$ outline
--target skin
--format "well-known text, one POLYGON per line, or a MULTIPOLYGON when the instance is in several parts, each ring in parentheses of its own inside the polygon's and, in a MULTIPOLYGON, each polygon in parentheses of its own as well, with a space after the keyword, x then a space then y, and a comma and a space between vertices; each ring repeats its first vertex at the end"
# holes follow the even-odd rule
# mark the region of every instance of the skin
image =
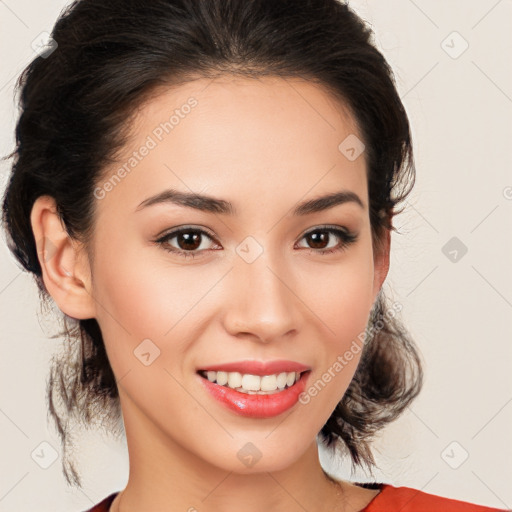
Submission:
MULTIPOLYGON (((130 459, 129 482, 110 510, 128 512, 137 510, 230 512, 360 510, 378 493, 343 481, 335 484, 325 476, 319 461, 316 437, 347 389, 359 362, 360 352, 306 405, 296 404, 292 410, 273 418, 259 419, 245 418, 223 407, 204 390, 195 371, 209 364, 249 359, 259 360, 288 359, 312 366, 309 383, 315 383, 365 329, 372 306, 389 270, 389 233, 379 252, 372 245, 365 154, 351 162, 337 147, 350 133, 363 139, 347 109, 319 85, 299 79, 266 78, 254 80, 224 76, 213 80, 200 79, 158 92, 142 106, 132 124, 131 137, 119 155, 118 164, 104 170, 107 180, 147 139, 154 129, 192 96, 199 102, 104 198, 96 200, 96 217, 91 262, 83 246, 68 237, 50 196, 40 197, 34 205, 30 219, 41 256, 49 239, 55 248, 52 258, 40 258, 46 288, 63 312, 76 319, 96 318, 101 328, 109 359, 118 383, 130 459), (144 199, 168 188, 211 195, 232 202, 238 215, 207 213, 168 203, 135 210, 144 199), (182 224, 212 231, 214 240, 202 235, 194 260, 167 252, 163 246, 152 243, 158 236, 182 224), (303 217, 293 217, 290 212, 297 203, 343 189, 354 191, 365 204, 347 203, 303 217), (329 223, 357 234, 357 240, 340 252, 322 255, 320 250, 345 243, 332 233, 317 247, 304 233, 329 223), (249 264, 235 250, 248 235, 255 239, 264 252, 249 264), (133 352, 148 337, 161 353, 148 367, 133 352), (262 455, 251 468, 242 464, 236 453, 250 441, 262 455)), ((183 251, 190 247, 175 237, 166 244, 183 251)))

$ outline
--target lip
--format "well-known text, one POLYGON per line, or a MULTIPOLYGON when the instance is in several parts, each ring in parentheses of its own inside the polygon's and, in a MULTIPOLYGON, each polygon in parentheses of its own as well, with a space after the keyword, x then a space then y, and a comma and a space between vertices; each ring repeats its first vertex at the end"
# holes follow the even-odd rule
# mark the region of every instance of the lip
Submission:
MULTIPOLYGON (((210 395, 226 408, 248 418, 269 418, 277 416, 292 408, 298 401, 300 394, 305 391, 307 381, 312 371, 305 371, 294 385, 279 392, 269 395, 248 394, 239 392, 226 386, 219 385, 210 381, 198 372, 198 378, 210 395)), ((222 368, 226 368, 223 364, 222 368)))
POLYGON ((199 368, 198 371, 215 371, 238 372, 242 374, 248 374, 261 376, 270 375, 286 372, 304 372, 312 369, 311 367, 294 361, 285 360, 263 361, 246 360, 242 361, 232 362, 208 366, 199 368))

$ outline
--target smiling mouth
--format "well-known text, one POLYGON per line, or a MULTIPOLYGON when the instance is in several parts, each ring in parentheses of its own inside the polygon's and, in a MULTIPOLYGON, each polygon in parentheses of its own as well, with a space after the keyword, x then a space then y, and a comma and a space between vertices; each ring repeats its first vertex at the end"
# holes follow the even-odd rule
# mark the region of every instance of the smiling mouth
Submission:
POLYGON ((309 373, 310 370, 299 372, 281 372, 276 374, 264 375, 263 376, 248 374, 242 374, 238 372, 211 371, 201 370, 196 373, 213 383, 243 393, 247 394, 270 395, 279 393, 293 386, 299 381, 303 374, 309 373))

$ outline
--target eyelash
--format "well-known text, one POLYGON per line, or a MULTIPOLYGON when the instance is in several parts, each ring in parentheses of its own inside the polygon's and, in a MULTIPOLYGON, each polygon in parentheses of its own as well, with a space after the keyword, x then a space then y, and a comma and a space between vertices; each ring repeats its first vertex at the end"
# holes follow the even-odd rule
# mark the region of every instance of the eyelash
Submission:
MULTIPOLYGON (((307 251, 321 255, 325 255, 344 251, 357 240, 358 236, 335 226, 327 226, 318 227, 304 234, 301 238, 302 239, 314 233, 321 232, 325 232, 336 235, 343 242, 334 248, 326 249, 305 248, 307 251)), ((185 233, 199 233, 213 240, 213 235, 202 229, 187 227, 174 230, 168 233, 153 242, 158 244, 166 251, 185 258, 194 258, 203 251, 185 251, 168 246, 168 241, 180 234, 185 233)), ((208 249, 212 251, 217 249, 208 249)))

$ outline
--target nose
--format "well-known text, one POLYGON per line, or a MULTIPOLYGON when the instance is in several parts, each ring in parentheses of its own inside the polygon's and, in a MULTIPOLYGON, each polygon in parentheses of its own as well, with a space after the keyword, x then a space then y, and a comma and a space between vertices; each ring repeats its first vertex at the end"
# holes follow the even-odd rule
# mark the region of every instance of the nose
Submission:
POLYGON ((252 263, 248 263, 242 259, 237 260, 234 268, 228 277, 227 292, 230 296, 230 300, 226 301, 226 308, 224 320, 226 329, 232 336, 251 338, 267 343, 292 334, 300 329, 300 300, 294 293, 294 280, 291 272, 285 268, 281 258, 269 258, 265 252, 252 263))

